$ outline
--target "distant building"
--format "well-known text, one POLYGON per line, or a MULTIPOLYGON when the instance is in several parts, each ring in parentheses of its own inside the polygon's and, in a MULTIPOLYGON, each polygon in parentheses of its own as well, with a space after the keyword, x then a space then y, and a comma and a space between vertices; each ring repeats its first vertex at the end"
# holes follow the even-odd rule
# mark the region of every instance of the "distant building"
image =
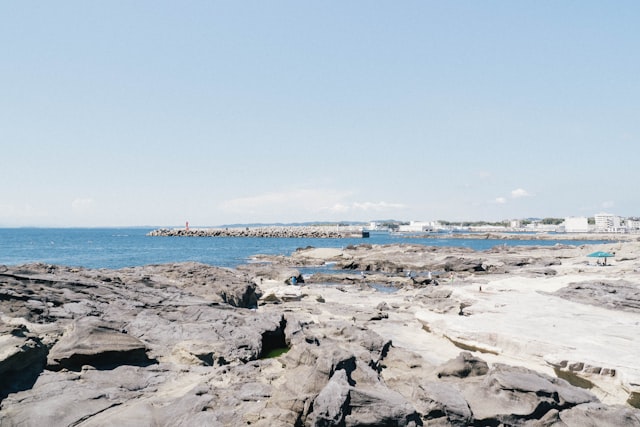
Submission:
POLYGON ((567 217, 564 221, 563 227, 565 232, 570 233, 585 233, 589 231, 588 218, 584 217, 567 217))
POLYGON ((625 220, 625 224, 627 231, 632 232, 636 232, 640 231, 640 218, 628 218, 625 220))
POLYGON ((432 221, 427 222, 423 221, 410 221, 410 225, 400 225, 398 231, 401 232, 428 232, 436 230, 439 226, 438 222, 432 221))
POLYGON ((469 230, 476 232, 505 232, 509 230, 506 225, 482 225, 478 226, 473 226, 469 227, 469 230))
POLYGON ((621 218, 615 215, 606 213, 595 214, 595 230, 598 232, 619 232, 623 231, 621 225, 621 218))
POLYGON ((558 226, 554 224, 544 224, 539 220, 533 220, 525 226, 525 230, 533 232, 540 233, 557 232, 558 226))

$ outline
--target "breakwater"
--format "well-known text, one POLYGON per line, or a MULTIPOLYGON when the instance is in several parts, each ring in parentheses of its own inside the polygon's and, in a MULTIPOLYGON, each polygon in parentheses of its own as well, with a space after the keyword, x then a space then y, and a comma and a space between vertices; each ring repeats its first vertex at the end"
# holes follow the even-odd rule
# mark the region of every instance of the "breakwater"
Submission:
POLYGON ((248 237, 271 238, 356 238, 369 237, 368 233, 359 226, 264 226, 262 227, 238 227, 216 228, 163 228, 154 230, 148 233, 149 236, 178 237, 248 237))

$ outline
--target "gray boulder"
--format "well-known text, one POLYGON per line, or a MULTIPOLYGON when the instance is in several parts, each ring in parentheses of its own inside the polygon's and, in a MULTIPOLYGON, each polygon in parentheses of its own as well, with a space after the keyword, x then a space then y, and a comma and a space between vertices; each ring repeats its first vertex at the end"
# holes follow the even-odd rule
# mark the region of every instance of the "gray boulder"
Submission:
POLYGON ((554 292, 553 294, 565 299, 575 302, 597 306, 614 310, 621 310, 631 312, 640 313, 640 290, 636 284, 623 280, 609 282, 595 282, 589 281, 573 283, 554 292))
POLYGON ((141 366, 145 366, 154 362, 147 357, 147 348, 140 340, 116 329, 112 325, 92 317, 87 317, 76 320, 72 323, 62 337, 52 348, 48 355, 47 362, 47 368, 53 370, 59 370, 63 368, 74 370, 80 370, 83 365, 89 365, 104 369, 111 369, 122 364, 141 366))
POLYGON ((502 423, 509 425, 520 425, 526 420, 543 418, 549 411, 554 410, 562 411, 583 403, 597 402, 597 398, 588 391, 572 386, 566 381, 548 376, 525 368, 495 364, 487 374, 478 382, 465 382, 460 384, 462 394, 467 401, 476 421, 482 424, 491 425, 502 423))
POLYGON ((29 332, 25 326, 0 325, 0 401, 10 393, 30 389, 46 365, 47 349, 38 336, 29 332))
POLYGON ((431 381, 429 382, 422 382, 414 387, 411 396, 411 401, 416 403, 416 408, 422 416, 425 421, 436 420, 440 421, 444 424, 456 426, 466 426, 471 424, 473 420, 473 415, 469 406, 459 390, 453 384, 431 381))
POLYGON ((640 426, 640 414, 635 410, 628 407, 618 406, 609 406, 593 402, 575 406, 558 414, 558 421, 557 425, 588 427, 616 427, 620 426, 631 427, 636 427, 640 426))
POLYGON ((409 402, 400 394, 378 383, 372 387, 366 386, 362 387, 350 385, 347 375, 344 370, 338 370, 332 377, 325 387, 320 391, 313 404, 313 410, 306 424, 316 426, 412 426, 421 425, 420 416, 409 402))
POLYGON ((399 393, 383 386, 369 388, 367 387, 355 387, 350 390, 349 397, 349 413, 345 418, 345 426, 414 426, 423 425, 420 416, 416 411, 412 404, 408 401, 399 393))
POLYGON ((336 371, 324 388, 323 388, 315 399, 313 405, 314 410, 309 421, 310 425, 322 427, 327 426, 334 426, 344 424, 346 416, 349 410, 349 397, 350 387, 347 376, 346 371, 343 369, 336 371))
POLYGON ((484 272, 488 271, 490 267, 483 261, 478 259, 472 259, 460 257, 452 256, 447 256, 443 262, 444 271, 451 272, 484 272))
POLYGON ((438 368, 437 375, 439 378, 444 377, 453 377, 464 378, 470 376, 478 376, 485 375, 489 370, 488 364, 481 359, 474 356, 469 352, 462 352, 455 358, 450 360, 438 368))

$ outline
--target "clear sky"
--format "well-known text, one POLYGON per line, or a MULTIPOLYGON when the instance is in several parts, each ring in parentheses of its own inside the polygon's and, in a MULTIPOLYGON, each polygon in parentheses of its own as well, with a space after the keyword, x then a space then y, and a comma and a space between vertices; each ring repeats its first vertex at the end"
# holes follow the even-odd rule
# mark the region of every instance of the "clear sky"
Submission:
POLYGON ((0 2, 0 226, 114 226, 157 225, 216 225, 230 223, 393 219, 412 220, 496 220, 531 217, 591 216, 600 212, 640 217, 640 2, 634 1, 241 1, 122 1, 0 2))

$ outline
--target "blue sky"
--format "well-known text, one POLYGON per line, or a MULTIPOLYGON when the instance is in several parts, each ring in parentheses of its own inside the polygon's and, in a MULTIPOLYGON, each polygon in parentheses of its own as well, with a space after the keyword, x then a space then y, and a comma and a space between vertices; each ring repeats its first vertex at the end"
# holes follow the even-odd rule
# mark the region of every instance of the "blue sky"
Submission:
POLYGON ((249 223, 330 220, 412 219, 491 220, 531 217, 589 216, 604 211, 626 216, 640 216, 639 168, 640 138, 640 3, 633 1, 603 2, 581 1, 491 1, 321 2, 123 1, 3 2, 0 6, 0 146, 2 150, 0 226, 103 226, 249 223))

